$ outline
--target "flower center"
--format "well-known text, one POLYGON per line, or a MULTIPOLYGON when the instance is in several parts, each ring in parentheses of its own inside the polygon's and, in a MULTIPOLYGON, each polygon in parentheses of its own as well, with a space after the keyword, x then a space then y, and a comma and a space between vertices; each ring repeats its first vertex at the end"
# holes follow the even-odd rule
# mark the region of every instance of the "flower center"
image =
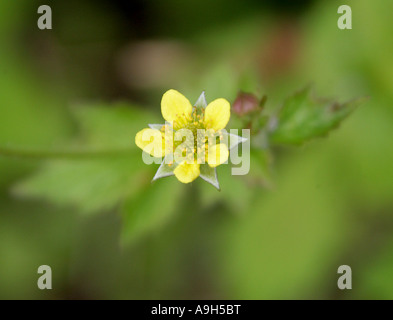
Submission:
POLYGON ((204 121, 204 109, 194 107, 191 115, 182 114, 177 116, 176 120, 173 124, 173 130, 167 139, 173 138, 173 153, 179 157, 185 157, 189 162, 196 161, 199 163, 205 163, 205 159, 210 145, 215 144, 216 138, 214 130, 210 129, 207 129, 204 121))

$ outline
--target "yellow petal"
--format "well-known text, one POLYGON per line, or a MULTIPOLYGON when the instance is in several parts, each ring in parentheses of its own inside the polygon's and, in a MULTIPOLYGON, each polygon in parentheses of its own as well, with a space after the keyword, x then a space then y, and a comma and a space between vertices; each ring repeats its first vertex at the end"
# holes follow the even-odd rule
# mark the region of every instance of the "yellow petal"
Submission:
POLYGON ((192 106, 188 99, 176 90, 171 89, 166 92, 163 96, 161 102, 161 109, 162 115, 165 120, 169 122, 175 121, 180 118, 184 118, 186 116, 190 116, 192 112, 192 106))
POLYGON ((205 112, 204 120, 206 128, 210 129, 214 129, 216 131, 224 129, 229 121, 230 117, 230 106, 229 102, 225 99, 220 98, 213 101, 206 107, 205 112))
POLYGON ((208 154, 207 161, 210 167, 216 167, 225 162, 228 160, 229 154, 228 147, 224 144, 217 144, 208 149, 208 154))
POLYGON ((161 157, 165 155, 165 147, 164 136, 162 132, 155 129, 147 128, 138 132, 135 138, 135 142, 137 146, 146 152, 155 157, 161 157))
POLYGON ((174 173, 178 180, 183 183, 189 183, 195 180, 200 174, 200 165, 196 163, 188 163, 184 161, 181 163, 175 168, 174 173))

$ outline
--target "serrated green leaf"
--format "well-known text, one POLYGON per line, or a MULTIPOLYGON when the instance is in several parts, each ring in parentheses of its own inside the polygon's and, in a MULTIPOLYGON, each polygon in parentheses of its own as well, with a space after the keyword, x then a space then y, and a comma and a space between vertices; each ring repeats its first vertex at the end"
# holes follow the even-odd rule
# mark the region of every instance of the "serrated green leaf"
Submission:
POLYGON ((310 139, 323 136, 338 126, 358 105, 362 103, 365 99, 359 99, 340 104, 336 102, 331 102, 323 100, 319 100, 312 97, 310 87, 297 93, 285 102, 276 119, 277 123, 269 135, 270 140, 272 144, 287 144, 298 145, 310 139))
POLYGON ((156 182, 145 190, 141 190, 136 196, 127 200, 124 205, 122 210, 123 220, 123 227, 121 235, 121 240, 124 245, 130 244, 143 235, 153 231, 163 225, 177 212, 181 196, 182 185, 174 178, 168 178, 156 182))

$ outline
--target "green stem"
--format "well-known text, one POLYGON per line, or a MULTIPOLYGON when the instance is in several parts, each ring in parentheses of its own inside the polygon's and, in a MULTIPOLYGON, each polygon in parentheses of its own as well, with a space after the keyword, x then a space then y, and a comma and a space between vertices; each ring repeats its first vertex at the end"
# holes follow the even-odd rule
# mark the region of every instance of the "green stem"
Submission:
POLYGON ((133 150, 124 149, 112 150, 52 150, 54 151, 46 150, 39 150, 10 148, 0 147, 0 157, 22 158, 33 159, 72 159, 95 158, 112 157, 121 156, 125 156, 134 154, 136 152, 133 150))

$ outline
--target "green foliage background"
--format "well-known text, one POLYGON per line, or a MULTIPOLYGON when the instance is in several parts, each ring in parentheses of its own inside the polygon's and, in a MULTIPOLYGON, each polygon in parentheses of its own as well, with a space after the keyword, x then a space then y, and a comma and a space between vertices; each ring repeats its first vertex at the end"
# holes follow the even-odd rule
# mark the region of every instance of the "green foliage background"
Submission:
MULTIPOLYGON (((393 41, 392 2, 388 0, 349 0, 353 13, 353 30, 338 30, 337 25, 339 1, 294 1, 293 7, 282 2, 262 1, 141 1, 131 10, 124 1, 49 1, 53 11, 53 30, 41 31, 36 27, 38 0, 0 1, 0 298, 55 299, 284 299, 393 299, 393 147, 393 41), (359 106, 337 129, 326 135, 326 129, 318 125, 318 135, 325 135, 295 148, 280 146, 304 141, 327 109, 316 109, 305 90, 298 94, 305 115, 290 107, 278 115, 284 125, 270 137, 274 147, 271 154, 259 149, 253 150, 250 175, 244 177, 231 176, 229 166, 221 166, 218 171, 222 191, 218 192, 200 179, 190 185, 182 185, 172 177, 150 183, 157 165, 146 166, 134 142, 135 133, 150 123, 160 123, 160 97, 168 88, 178 89, 194 102, 205 89, 208 101, 222 96, 233 102, 239 89, 268 95, 267 111, 273 111, 290 95, 313 82, 316 94, 334 98, 343 103, 357 97, 368 96, 368 101, 359 106), (44 264, 52 266, 54 280, 52 292, 37 290, 37 268, 44 264), (353 291, 339 291, 336 286, 338 265, 349 264, 353 271, 353 291)), ((341 109, 344 118, 348 109, 341 109)))

